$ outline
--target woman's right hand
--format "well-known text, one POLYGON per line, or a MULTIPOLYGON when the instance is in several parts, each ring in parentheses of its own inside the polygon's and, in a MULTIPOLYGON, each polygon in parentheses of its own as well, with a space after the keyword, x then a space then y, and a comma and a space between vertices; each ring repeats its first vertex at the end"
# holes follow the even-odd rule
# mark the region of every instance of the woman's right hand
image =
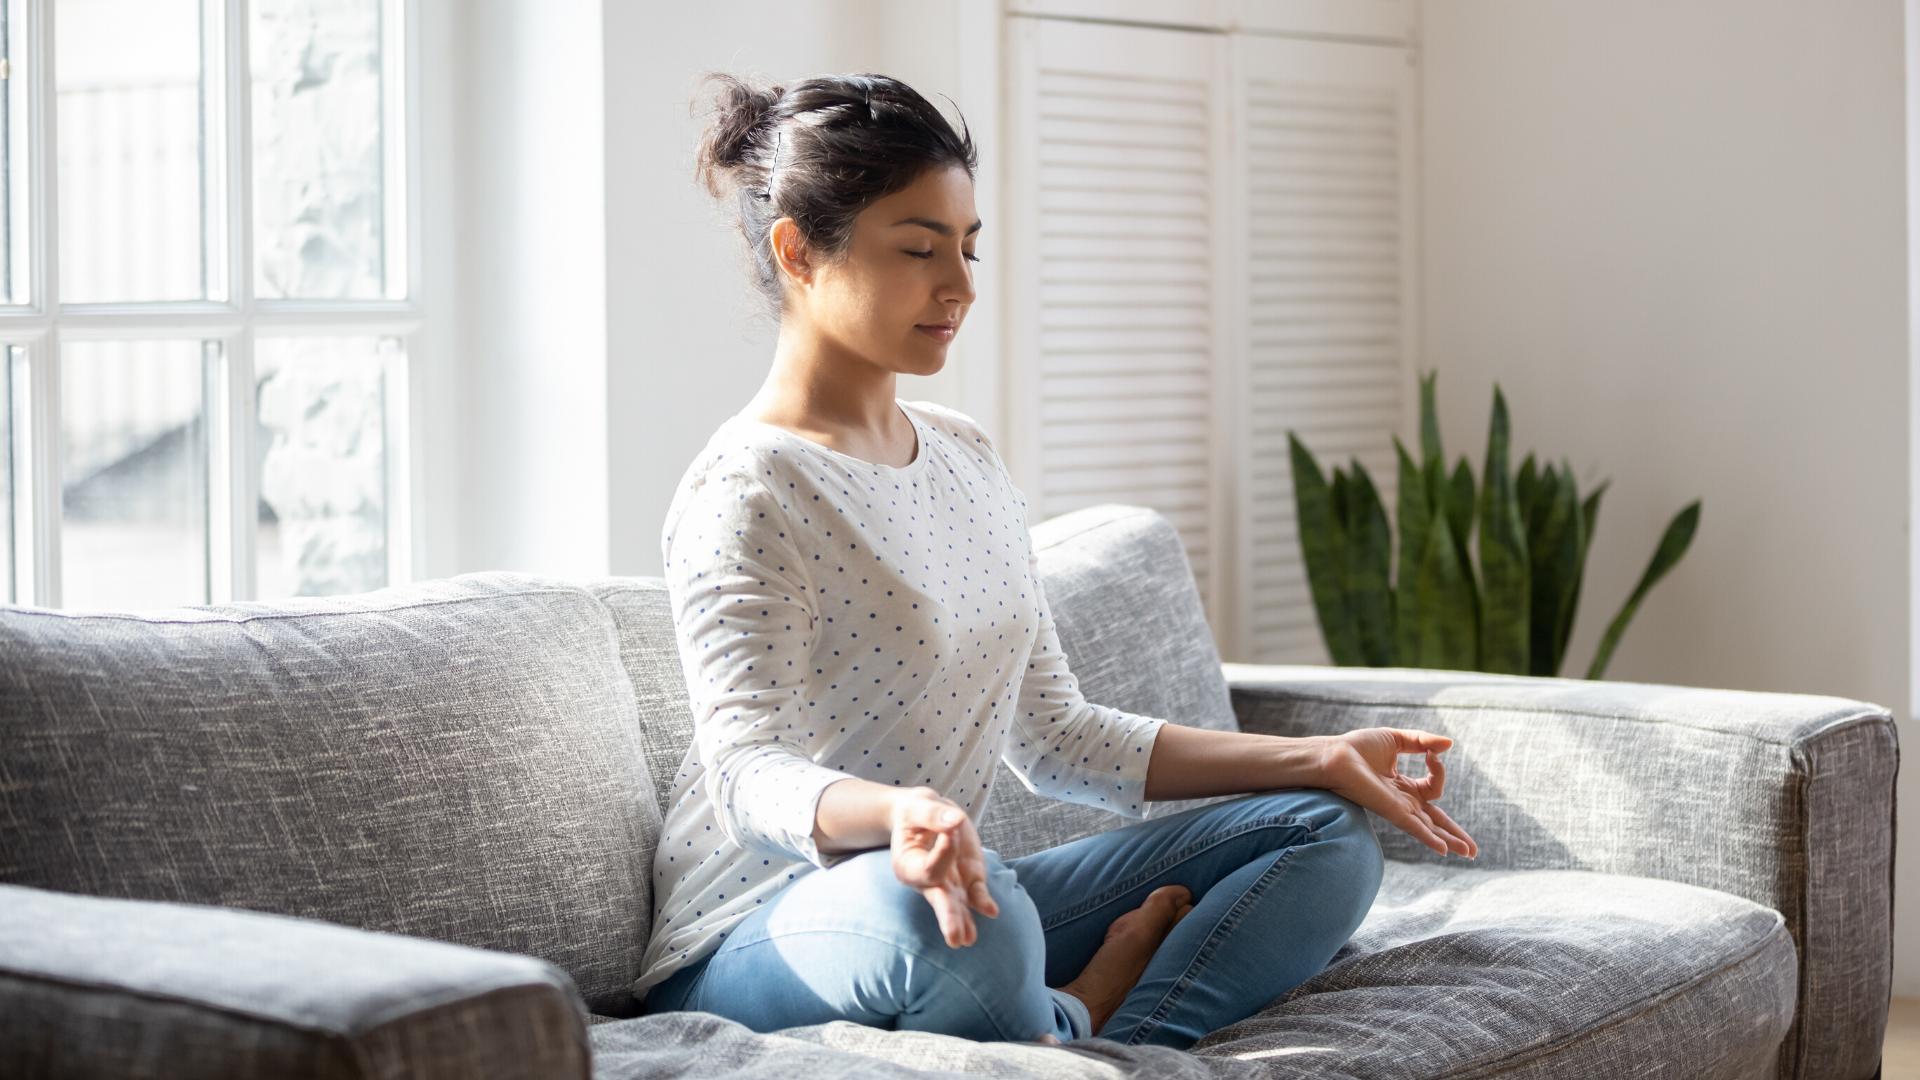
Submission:
POLYGON ((920 893, 933 908, 948 947, 970 946, 978 938, 973 911, 993 919, 1000 912, 988 889, 985 852, 973 823, 960 807, 926 787, 899 790, 889 813, 893 869, 899 881, 920 893))

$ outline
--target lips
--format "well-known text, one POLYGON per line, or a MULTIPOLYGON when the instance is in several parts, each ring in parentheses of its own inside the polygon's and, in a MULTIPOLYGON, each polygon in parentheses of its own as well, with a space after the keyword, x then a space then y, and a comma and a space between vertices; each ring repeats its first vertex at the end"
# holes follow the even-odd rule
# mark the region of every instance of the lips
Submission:
POLYGON ((957 323, 939 323, 935 324, 917 324, 915 329, 942 343, 950 342, 957 332, 957 323))

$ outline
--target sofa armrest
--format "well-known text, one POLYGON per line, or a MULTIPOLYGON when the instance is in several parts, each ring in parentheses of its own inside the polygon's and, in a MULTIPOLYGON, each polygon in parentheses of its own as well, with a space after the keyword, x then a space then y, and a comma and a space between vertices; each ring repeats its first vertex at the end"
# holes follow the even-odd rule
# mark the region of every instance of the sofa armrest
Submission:
POLYGON ((136 1076, 160 1078, 401 1077, 418 1079, 588 1077, 590 1059, 582 1008, 568 976, 541 960, 323 923, 221 908, 98 898, 0 884, 0 1059, 23 1075, 51 1077, 136 1076))
MULTIPOLYGON (((1242 730, 1289 736, 1329 734, 1369 726, 1421 728, 1451 737, 1446 794, 1439 804, 1475 837, 1488 868, 1572 868, 1666 879, 1736 894, 1782 911, 1802 959, 1799 1014, 1782 1056, 1790 1076, 1867 1077, 1876 1072, 1890 991, 1894 789, 1899 747, 1892 717, 1881 707, 1833 698, 1424 671, 1224 665, 1242 730)), ((1382 845, 1390 857, 1408 861, 1439 860, 1410 838, 1382 826, 1382 845)))

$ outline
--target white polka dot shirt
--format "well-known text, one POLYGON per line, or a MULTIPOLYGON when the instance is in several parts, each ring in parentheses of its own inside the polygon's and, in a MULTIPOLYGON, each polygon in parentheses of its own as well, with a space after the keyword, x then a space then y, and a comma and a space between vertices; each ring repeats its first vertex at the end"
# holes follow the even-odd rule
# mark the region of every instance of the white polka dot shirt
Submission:
POLYGON ((894 786, 930 785, 979 820, 1002 758, 1034 792, 1142 817, 1146 770, 1160 720, 1122 714, 1082 699, 1059 645, 1037 577, 1024 500, 991 445, 970 419, 935 405, 901 403, 919 438, 915 461, 901 469, 859 461, 772 426, 735 418, 723 425, 683 479, 662 534, 667 580, 695 722, 695 735, 672 792, 654 867, 655 926, 637 989, 642 991, 717 948, 728 931, 798 876, 834 862, 812 843, 816 804, 824 788, 849 776, 894 786))

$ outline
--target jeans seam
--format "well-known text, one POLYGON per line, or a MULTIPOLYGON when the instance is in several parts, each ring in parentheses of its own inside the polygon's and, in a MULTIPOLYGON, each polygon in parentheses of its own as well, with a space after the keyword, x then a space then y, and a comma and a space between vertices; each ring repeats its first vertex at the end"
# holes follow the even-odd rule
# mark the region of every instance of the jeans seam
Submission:
MULTIPOLYGON (((1224 939, 1236 929, 1246 912, 1293 860, 1297 846, 1284 849, 1266 872, 1247 888, 1213 928, 1186 968, 1164 995, 1153 1011, 1139 1022, 1126 1044, 1138 1045, 1161 1025, 1199 978, 1224 939)), ((1311 842, 1318 841, 1317 832, 1311 842)))
MULTIPOLYGON (((1304 818, 1296 815, 1264 817, 1236 825, 1228 829, 1212 833, 1179 849, 1167 857, 1139 871, 1104 891, 1071 906, 1042 921, 1043 932, 1050 931, 1092 912, 1153 878, 1186 861, 1193 859, 1210 848, 1255 831, 1277 827, 1298 827, 1309 824, 1304 818)), ((1318 829, 1309 828, 1304 842, 1311 843, 1320 840, 1318 829)))
MULTIPOLYGON (((924 963, 945 975, 965 990, 1000 1035, 1002 1041, 1016 1041, 1007 1035, 992 1012, 969 982, 915 946, 902 944, 880 936, 856 930, 845 930, 837 929, 798 930, 782 933, 781 938, 828 935, 841 935, 855 937, 879 943, 895 949, 924 963)), ((736 948, 734 952, 765 945, 777 945, 777 940, 771 937, 764 938, 736 948)), ((696 981, 696 986, 701 985, 712 968, 710 963, 696 981)), ((712 958, 717 960, 721 954, 715 953, 712 958)), ((690 992, 687 996, 690 1000, 694 995, 690 992)))

